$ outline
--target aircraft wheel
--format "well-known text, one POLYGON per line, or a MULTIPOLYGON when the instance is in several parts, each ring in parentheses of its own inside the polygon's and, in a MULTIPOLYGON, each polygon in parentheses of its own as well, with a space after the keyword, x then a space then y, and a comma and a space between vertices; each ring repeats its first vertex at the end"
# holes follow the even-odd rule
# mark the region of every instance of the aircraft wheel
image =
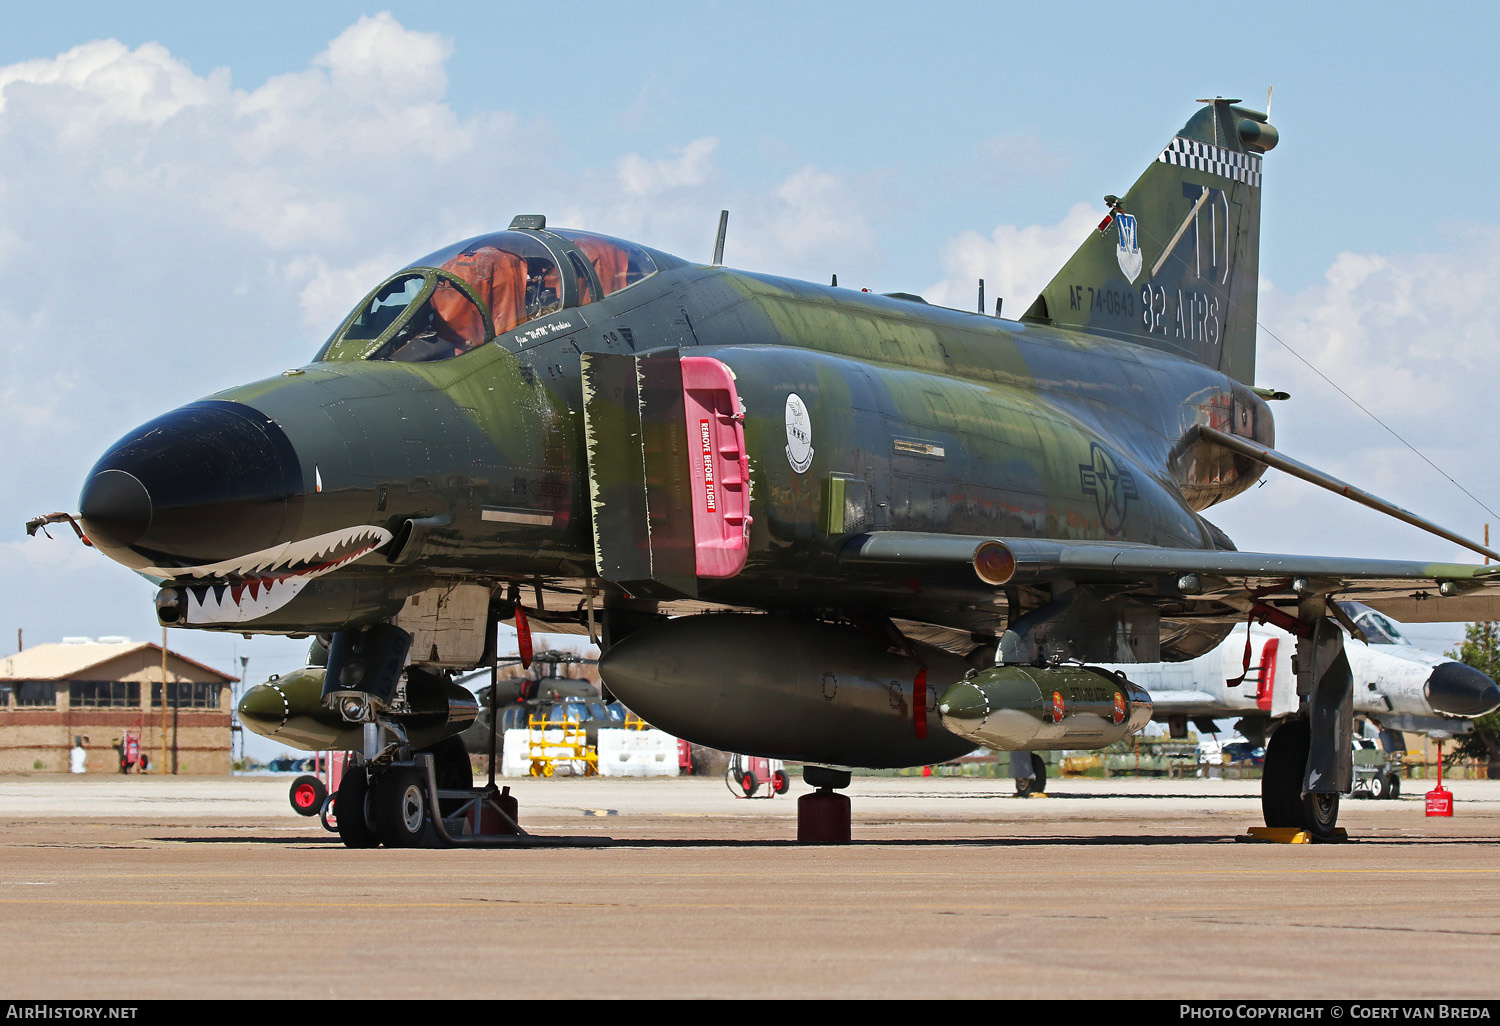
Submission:
POLYGON ((1371 778, 1368 785, 1368 794, 1369 798, 1377 800, 1384 798, 1386 796, 1387 784, 1387 779, 1379 774, 1371 778))
POLYGON ((375 813, 376 827, 380 840, 388 847, 413 847, 418 845, 426 826, 429 801, 424 774, 414 767, 393 767, 385 772, 375 783, 372 803, 375 813))
POLYGON ((1397 774, 1391 774, 1387 779, 1387 785, 1386 798, 1393 800, 1399 798, 1401 789, 1401 777, 1397 774))
POLYGON ((1301 793, 1310 745, 1310 729, 1307 720, 1296 719, 1287 721, 1273 733, 1267 746, 1262 777, 1262 809, 1266 826, 1305 830, 1318 840, 1333 840, 1341 796, 1335 793, 1301 793))
POLYGON ((777 770, 772 774, 771 785, 775 793, 779 795, 787 793, 789 789, 789 779, 784 770, 777 770))
POLYGON ((372 848, 379 845, 381 839, 370 824, 368 812, 369 784, 366 770, 361 766, 354 766, 346 769, 339 789, 333 799, 333 811, 337 831, 345 846, 351 848, 372 848))
POLYGON ((1267 744, 1263 765, 1261 796, 1263 817, 1266 826, 1274 828, 1294 828, 1300 826, 1297 808, 1308 749, 1308 737, 1306 721, 1288 720, 1272 734, 1267 744))
POLYGON ((1336 793, 1317 793, 1308 795, 1302 800, 1303 822, 1301 826, 1309 832, 1315 840, 1335 840, 1335 830, 1339 811, 1340 795, 1336 793))
POLYGON ((330 795, 324 802, 319 811, 320 822, 325 830, 336 833, 338 829, 336 814, 334 808, 336 795, 330 795))
POLYGON ((1032 752, 1030 757, 1033 776, 1029 778, 1022 778, 1015 781, 1016 792, 1017 796, 1028 796, 1032 794, 1045 793, 1046 787, 1046 762, 1038 755, 1032 752))
POLYGON ((758 782, 753 773, 745 772, 740 779, 740 785, 746 798, 753 797, 759 788, 758 782))
POLYGON ((292 807, 300 816, 313 816, 318 814, 328 796, 326 788, 320 779, 311 775, 301 775, 294 780, 291 786, 289 796, 292 807))

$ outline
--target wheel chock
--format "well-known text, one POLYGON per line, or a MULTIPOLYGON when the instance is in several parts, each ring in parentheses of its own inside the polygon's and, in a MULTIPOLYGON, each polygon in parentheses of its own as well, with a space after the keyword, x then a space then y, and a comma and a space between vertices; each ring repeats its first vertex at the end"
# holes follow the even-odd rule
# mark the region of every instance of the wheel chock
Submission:
MULTIPOLYGON (((1295 828, 1250 827, 1247 832, 1247 836, 1236 840, 1286 844, 1304 844, 1313 842, 1312 835, 1307 831, 1295 828)), ((1347 841, 1347 831, 1343 828, 1335 827, 1333 841, 1347 841)))

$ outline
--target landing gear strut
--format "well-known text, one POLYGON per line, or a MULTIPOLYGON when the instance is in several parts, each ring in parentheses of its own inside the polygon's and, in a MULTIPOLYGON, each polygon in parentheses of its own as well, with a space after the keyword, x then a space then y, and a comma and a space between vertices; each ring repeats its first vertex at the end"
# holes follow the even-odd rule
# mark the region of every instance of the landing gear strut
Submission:
POLYGON ((1299 578, 1291 584, 1300 597, 1294 627, 1298 636, 1295 662, 1299 715, 1286 721, 1272 734, 1266 750, 1262 784, 1262 806, 1266 827, 1304 829, 1315 841, 1332 841, 1343 836, 1336 826, 1341 795, 1353 791, 1353 677, 1344 644, 1344 633, 1337 621, 1342 615, 1325 594, 1318 592, 1308 580, 1299 578))

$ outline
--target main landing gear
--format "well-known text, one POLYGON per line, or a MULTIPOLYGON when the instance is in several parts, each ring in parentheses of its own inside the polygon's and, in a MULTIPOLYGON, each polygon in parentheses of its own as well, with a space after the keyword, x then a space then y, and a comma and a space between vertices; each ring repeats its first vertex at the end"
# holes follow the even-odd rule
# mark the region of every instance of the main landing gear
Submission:
POLYGON ((1310 748, 1310 728, 1306 719, 1293 719, 1287 721, 1272 734, 1265 754, 1262 781, 1262 810, 1266 826, 1306 831, 1315 841, 1337 840, 1336 826, 1340 801, 1339 793, 1303 793, 1303 778, 1310 748))
POLYGON ((1011 773, 1014 779, 1016 795, 1022 797, 1045 793, 1047 780, 1046 764, 1042 757, 1033 752, 1011 752, 1011 773), (1024 775, 1029 768, 1030 775, 1024 775))
POLYGON ((1311 593, 1306 581, 1297 581, 1293 586, 1302 593, 1297 620, 1299 639, 1294 663, 1300 711, 1274 731, 1267 746, 1262 777, 1262 808, 1266 827, 1304 830, 1314 842, 1340 840, 1344 833, 1336 827, 1341 794, 1350 793, 1354 784, 1353 757, 1352 672, 1345 652, 1344 635, 1325 596, 1311 593))

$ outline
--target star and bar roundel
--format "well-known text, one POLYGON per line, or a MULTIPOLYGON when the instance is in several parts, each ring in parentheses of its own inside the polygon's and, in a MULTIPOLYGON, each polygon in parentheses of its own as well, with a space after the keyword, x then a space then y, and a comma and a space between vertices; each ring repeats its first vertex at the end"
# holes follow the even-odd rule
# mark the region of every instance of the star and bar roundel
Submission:
POLYGON ((1134 478, 1129 471, 1120 469, 1112 456, 1097 443, 1090 443, 1090 462, 1079 464, 1081 493, 1095 497, 1102 527, 1110 534, 1116 534, 1122 529, 1130 500, 1140 498, 1134 478))

